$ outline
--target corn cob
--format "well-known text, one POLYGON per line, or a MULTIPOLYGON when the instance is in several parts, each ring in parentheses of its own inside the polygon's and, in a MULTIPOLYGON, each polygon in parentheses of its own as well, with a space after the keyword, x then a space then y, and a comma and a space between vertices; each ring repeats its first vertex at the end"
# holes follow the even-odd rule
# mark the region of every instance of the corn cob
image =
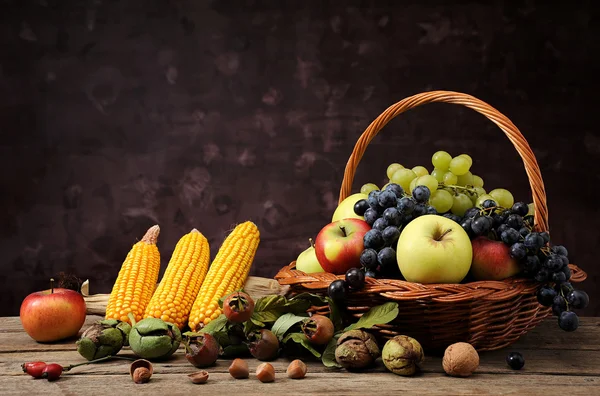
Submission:
POLYGON ((105 319, 115 319, 131 323, 128 314, 132 313, 137 321, 141 320, 145 309, 156 287, 160 266, 160 255, 156 244, 160 229, 157 224, 148 229, 142 240, 134 244, 122 265, 107 303, 105 319))
POLYGON ((176 325, 181 330, 187 322, 190 310, 208 270, 210 251, 207 239, 198 230, 194 229, 181 238, 178 242, 162 279, 146 308, 144 316, 158 318, 176 325))
POLYGON ((259 230, 254 223, 248 221, 236 226, 224 241, 211 265, 207 275, 194 302, 190 315, 189 326, 193 330, 207 324, 219 316, 222 312, 217 302, 220 298, 242 287, 248 276, 252 262, 258 246, 260 238, 259 230))

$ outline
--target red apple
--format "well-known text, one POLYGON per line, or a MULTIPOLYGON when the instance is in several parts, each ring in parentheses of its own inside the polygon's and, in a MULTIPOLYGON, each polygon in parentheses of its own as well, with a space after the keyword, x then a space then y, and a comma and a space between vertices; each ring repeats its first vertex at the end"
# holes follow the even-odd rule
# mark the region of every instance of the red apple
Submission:
POLYGON ((520 270, 517 260, 510 256, 510 249, 507 245, 500 241, 491 240, 483 236, 475 238, 472 242, 473 254, 471 269, 471 273, 476 280, 501 280, 518 274, 520 270))
POLYGON ((50 288, 52 289, 32 293, 25 298, 22 303, 20 309, 20 318, 24 329, 30 337, 39 342, 49 342, 63 339, 77 335, 84 323, 86 316, 86 304, 81 294, 73 290, 61 288, 50 288))
POLYGON ((315 240, 315 251, 317 259, 319 263, 325 271, 338 275, 345 274, 348 269, 360 266, 360 257, 364 247, 363 239, 365 234, 372 228, 364 220, 353 218, 346 218, 328 224, 320 231, 315 240))

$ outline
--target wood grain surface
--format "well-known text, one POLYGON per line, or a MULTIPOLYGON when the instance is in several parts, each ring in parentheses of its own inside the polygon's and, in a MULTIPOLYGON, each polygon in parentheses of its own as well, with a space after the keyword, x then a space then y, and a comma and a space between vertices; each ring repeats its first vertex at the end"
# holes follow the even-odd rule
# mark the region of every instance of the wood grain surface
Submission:
MULTIPOLYGON (((341 369, 328 369, 319 362, 308 361, 308 374, 304 380, 290 380, 284 374, 289 361, 283 357, 272 362, 276 372, 275 383, 263 384, 256 379, 254 371, 260 362, 253 359, 248 359, 251 374, 248 380, 234 380, 228 373, 229 360, 218 360, 215 366, 208 368, 209 380, 205 385, 193 385, 186 376, 197 370, 186 361, 182 347, 167 361, 154 364, 155 372, 150 382, 142 385, 134 385, 128 373, 129 362, 125 361, 112 361, 75 368, 55 382, 33 379, 21 371, 20 364, 27 361, 40 360, 65 365, 82 362, 83 358, 76 352, 73 339, 48 345, 36 343, 24 333, 18 317, 2 317, 0 321, 0 387, 2 395, 37 394, 52 395, 139 394, 152 395, 229 394, 236 393, 242 395, 286 394, 290 395, 327 394, 355 395, 396 393, 425 395, 441 395, 454 394, 469 395, 504 394, 527 395, 554 394, 567 391, 570 395, 591 395, 600 393, 600 318, 583 318, 579 329, 571 334, 559 330, 555 320, 547 320, 508 349, 480 353, 480 365, 475 374, 468 378, 456 378, 448 376, 442 370, 440 356, 427 355, 420 374, 409 378, 397 376, 386 371, 380 359, 374 368, 362 373, 351 373, 341 369), (524 369, 514 372, 504 363, 508 351, 520 351, 526 359, 524 369)), ((88 315, 86 326, 101 317, 88 315)), ((133 356, 128 347, 120 355, 133 356)))

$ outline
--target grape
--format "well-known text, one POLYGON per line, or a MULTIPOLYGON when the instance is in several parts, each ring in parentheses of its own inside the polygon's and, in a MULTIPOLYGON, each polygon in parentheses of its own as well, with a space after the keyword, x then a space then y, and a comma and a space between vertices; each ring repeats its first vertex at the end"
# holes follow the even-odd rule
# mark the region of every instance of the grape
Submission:
POLYGON ((378 261, 381 266, 385 268, 389 268, 393 266, 397 266, 397 260, 396 253, 394 249, 390 247, 384 247, 378 254, 378 261))
POLYGON ((438 190, 434 192, 430 196, 429 203, 440 213, 444 213, 450 210, 453 204, 453 198, 451 193, 445 190, 438 190))
POLYGON ((387 190, 382 192, 378 195, 378 204, 383 208, 389 208, 395 206, 397 202, 397 199, 395 193, 391 191, 387 190))
POLYGON ((481 216, 472 220, 471 227, 472 230, 475 235, 486 235, 489 231, 491 227, 491 219, 488 218, 490 217, 485 216, 481 216))
POLYGON ((414 209, 413 211, 413 215, 416 217, 424 215, 427 213, 427 208, 424 204, 420 203, 419 203, 417 204, 416 204, 414 209))
POLYGON ((518 260, 519 260, 526 256, 527 252, 525 246, 521 243, 520 242, 513 244, 510 248, 510 256, 518 260))
POLYGON ((457 177, 457 183, 460 187, 461 186, 473 185, 473 176, 471 172, 469 171, 463 175, 457 177))
POLYGON ((525 262, 523 263, 523 267, 524 271, 530 274, 532 274, 540 270, 541 264, 539 258, 535 255, 529 255, 525 257, 525 262))
POLYGON ((443 215, 443 216, 450 219, 459 224, 460 224, 462 219, 461 216, 456 215, 451 213, 447 213, 443 215))
POLYGON ((503 232, 509 229, 509 228, 506 224, 502 224, 496 228, 496 234, 501 236, 503 232))
POLYGON ((479 214, 480 210, 478 208, 472 207, 465 212, 464 216, 468 218, 472 218, 479 214))
POLYGON ((550 240, 550 236, 548 232, 544 231, 545 232, 541 232, 540 234, 542 237, 544 241, 544 245, 546 245, 550 240))
POLYGON ((568 295, 571 292, 575 290, 571 283, 569 282, 565 282, 560 285, 556 285, 555 290, 558 292, 562 291, 563 293, 568 295))
POLYGON ((495 200, 491 195, 487 194, 481 194, 483 195, 479 195, 474 205, 478 207, 482 207, 483 203, 484 202, 489 199, 495 201, 495 200))
POLYGON ((512 352, 508 354, 506 359, 507 363, 511 368, 515 370, 519 370, 524 366, 525 362, 525 361, 521 353, 517 352, 512 352))
POLYGON ((379 216, 378 212, 374 209, 373 208, 369 208, 365 211, 364 216, 364 218, 367 223, 371 226, 372 226, 379 216))
POLYGON ((396 207, 391 207, 386 209, 383 213, 382 218, 385 219, 388 225, 392 225, 396 226, 400 225, 400 213, 396 207))
POLYGON ((506 220, 506 224, 510 227, 515 229, 518 230, 523 226, 523 219, 521 216, 514 214, 510 214, 506 220))
POLYGON ((544 244, 543 238, 536 232, 534 232, 529 234, 525 237, 524 244, 526 248, 531 250, 535 252, 541 248, 544 244))
POLYGON ((412 180, 409 187, 410 193, 412 193, 412 192, 417 185, 417 182, 418 178, 416 178, 412 180))
POLYGON ((366 199, 362 199, 358 201, 357 201, 354 206, 354 213, 359 216, 364 216, 365 213, 368 208, 369 210, 369 205, 366 199))
POLYGON ((385 245, 389 246, 393 244, 398 240, 400 233, 399 229, 395 226, 388 226, 382 231, 382 235, 385 245))
POLYGON ((332 281, 328 287, 328 296, 333 300, 339 302, 346 300, 347 290, 347 283, 343 280, 339 279, 332 281))
POLYGON ((554 282, 559 284, 565 282, 566 280, 566 274, 563 272, 556 272, 552 274, 552 279, 554 282))
POLYGON ((469 160, 465 157, 458 156, 453 158, 450 162, 449 166, 449 170, 456 175, 459 176, 466 174, 469 170, 471 165, 469 160))
POLYGON ((413 199, 406 197, 404 197, 398 201, 397 208, 401 214, 406 215, 408 215, 412 213, 414 209, 415 205, 415 201, 413 199))
POLYGON ((432 164, 434 167, 444 171, 448 169, 451 161, 452 160, 452 156, 448 153, 444 151, 437 151, 432 157, 432 164))
POLYGON ((429 172, 425 167, 421 166, 416 166, 412 168, 413 171, 418 177, 421 176, 429 175, 429 172))
POLYGON ((391 179, 393 174, 397 171, 397 170, 405 168, 400 164, 398 163, 392 163, 387 167, 386 174, 389 180, 390 179, 391 179))
POLYGON ((522 216, 523 216, 527 215, 528 211, 528 205, 523 202, 517 202, 513 204, 512 209, 513 212, 522 216))
POLYGON ((511 228, 508 228, 507 230, 501 233, 500 237, 503 242, 508 245, 513 245, 513 244, 518 242, 520 238, 520 234, 515 230, 511 228))
POLYGON ((534 277, 535 280, 539 282, 545 282, 547 281, 549 277, 549 273, 548 272, 545 268, 541 268, 534 277))
POLYGON ((533 216, 535 212, 535 205, 533 203, 529 203, 531 204, 528 204, 528 213, 525 215, 529 216, 533 216))
POLYGON ((370 192, 375 190, 379 190, 378 186, 372 183, 367 183, 362 186, 361 185, 360 193, 367 194, 371 193, 370 192))
POLYGON ((472 183, 474 187, 482 187, 484 186, 484 182, 482 178, 480 176, 474 175, 473 176, 473 181, 472 183))
POLYGON ((389 225, 386 220, 382 217, 381 217, 377 219, 376 219, 372 226, 373 231, 374 230, 383 231, 389 225))
POLYGON ((428 201, 431 195, 430 190, 427 186, 423 185, 419 185, 414 189, 412 194, 414 198, 417 203, 423 203, 428 201))
POLYGON ((373 191, 369 192, 367 200, 370 207, 378 211, 380 209, 378 201, 379 194, 382 193, 378 190, 371 190, 373 191))
POLYGON ((346 272, 345 276, 345 280, 350 289, 359 290, 363 288, 365 283, 365 274, 357 268, 351 268, 346 272))
POLYGON ((404 194, 404 192, 403 188, 399 185, 395 183, 388 183, 386 187, 383 189, 386 191, 392 191, 395 195, 398 198, 402 198, 404 194))
POLYGON ((436 209, 434 208, 436 207, 434 207, 430 205, 431 206, 427 206, 427 214, 437 215, 438 213, 436 209))
POLYGON ((577 314, 571 311, 565 311, 560 314, 560 316, 558 320, 559 326, 562 330, 567 331, 573 331, 577 329, 579 324, 579 320, 577 314))
POLYGON ((469 162, 469 167, 471 167, 473 163, 473 161, 471 157, 467 154, 460 154, 459 157, 463 157, 467 159, 469 162))
POLYGON ((565 281, 566 281, 570 279, 572 274, 570 269, 567 264, 567 266, 563 267, 562 270, 562 271, 565 275, 565 281))
POLYGON ((431 176, 435 177, 438 182, 443 182, 444 180, 444 175, 446 172, 436 168, 431 172, 431 176))
POLYGON ((512 194, 506 189, 499 188, 491 191, 489 193, 496 201, 501 207, 506 208, 511 208, 514 203, 514 199, 512 194))
POLYGON ((389 185, 391 183, 387 182, 389 183, 384 184, 381 189, 381 191, 387 190, 386 189, 389 185))
POLYGON ((403 168, 398 170, 394 173, 390 179, 391 182, 400 185, 405 191, 409 191, 410 184, 413 180, 417 178, 417 176, 411 169, 407 169, 403 168))
POLYGON ((539 303, 543 306, 547 307, 551 307, 553 304, 554 299, 557 295, 557 293, 553 288, 546 286, 542 286, 539 290, 537 294, 537 299, 539 303))
POLYGON ((381 231, 376 229, 371 229, 365 234, 363 238, 364 248, 369 249, 369 248, 377 250, 384 246, 384 242, 382 236, 381 231))
POLYGON ((565 247, 560 245, 557 245, 552 247, 552 251, 558 255, 567 257, 568 256, 568 252, 566 248, 565 247))
POLYGON ((496 202, 494 200, 488 199, 483 202, 482 206, 484 209, 488 209, 493 208, 498 206, 496 202))
POLYGON ((461 226, 470 237, 473 233, 472 228, 472 223, 473 219, 472 218, 468 218, 462 222, 461 225, 461 226))
POLYGON ((458 178, 454 173, 450 172, 446 172, 443 177, 443 183, 447 185, 456 185, 458 181, 458 178))
POLYGON ((487 195, 486 190, 481 187, 473 187, 472 189, 473 193, 471 195, 471 200, 472 200, 474 205, 476 205, 476 203, 479 197, 480 197, 483 195, 487 195))
POLYGON ((519 229, 519 232, 521 236, 525 237, 530 234, 531 231, 526 227, 523 227, 519 229))
POLYGON ((453 203, 451 209, 452 213, 459 216, 463 216, 465 212, 473 206, 472 202, 469 197, 462 193, 459 193, 453 196, 453 203))
POLYGON ((573 290, 567 295, 566 299, 570 306, 576 309, 582 309, 587 307, 589 303, 589 298, 588 294, 584 291, 580 290, 573 290))
POLYGON ((563 296, 559 295, 558 295, 554 297, 554 298, 552 306, 552 311, 555 316, 560 316, 562 312, 566 311, 567 308, 566 301, 563 296))
POLYGON ((377 257, 377 251, 371 248, 369 248, 362 251, 360 258, 360 264, 366 268, 369 269, 373 269, 377 268, 378 264, 377 257))
POLYGON ((430 175, 426 175, 418 178, 416 184, 418 186, 426 186, 430 189, 430 193, 435 192, 438 188, 438 182, 436 178, 430 175))

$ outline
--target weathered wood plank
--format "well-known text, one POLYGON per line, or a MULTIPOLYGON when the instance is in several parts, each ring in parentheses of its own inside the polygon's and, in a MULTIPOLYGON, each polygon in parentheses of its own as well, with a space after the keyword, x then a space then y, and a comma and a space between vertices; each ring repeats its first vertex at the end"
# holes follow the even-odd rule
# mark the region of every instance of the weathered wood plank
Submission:
POLYGON ((278 369, 275 383, 262 384, 252 375, 247 380, 236 380, 225 373, 212 373, 205 385, 193 385, 186 377, 185 373, 176 374, 156 373, 148 384, 135 385, 128 375, 69 375, 55 382, 49 382, 21 377, 1 377, 2 395, 38 394, 42 392, 46 395, 99 394, 107 394, 118 390, 118 394, 129 395, 138 394, 183 395, 187 396, 201 392, 207 394, 241 394, 246 395, 283 394, 288 395, 329 394, 360 395, 378 393, 392 394, 399 392, 410 394, 445 395, 449 394, 466 395, 525 395, 554 394, 557 389, 566 389, 570 395, 587 395, 596 394, 600 388, 600 377, 586 376, 504 375, 480 374, 464 379, 425 373, 411 378, 400 377, 390 373, 355 373, 351 375, 342 372, 324 373, 311 373, 303 380, 289 380, 278 369))

